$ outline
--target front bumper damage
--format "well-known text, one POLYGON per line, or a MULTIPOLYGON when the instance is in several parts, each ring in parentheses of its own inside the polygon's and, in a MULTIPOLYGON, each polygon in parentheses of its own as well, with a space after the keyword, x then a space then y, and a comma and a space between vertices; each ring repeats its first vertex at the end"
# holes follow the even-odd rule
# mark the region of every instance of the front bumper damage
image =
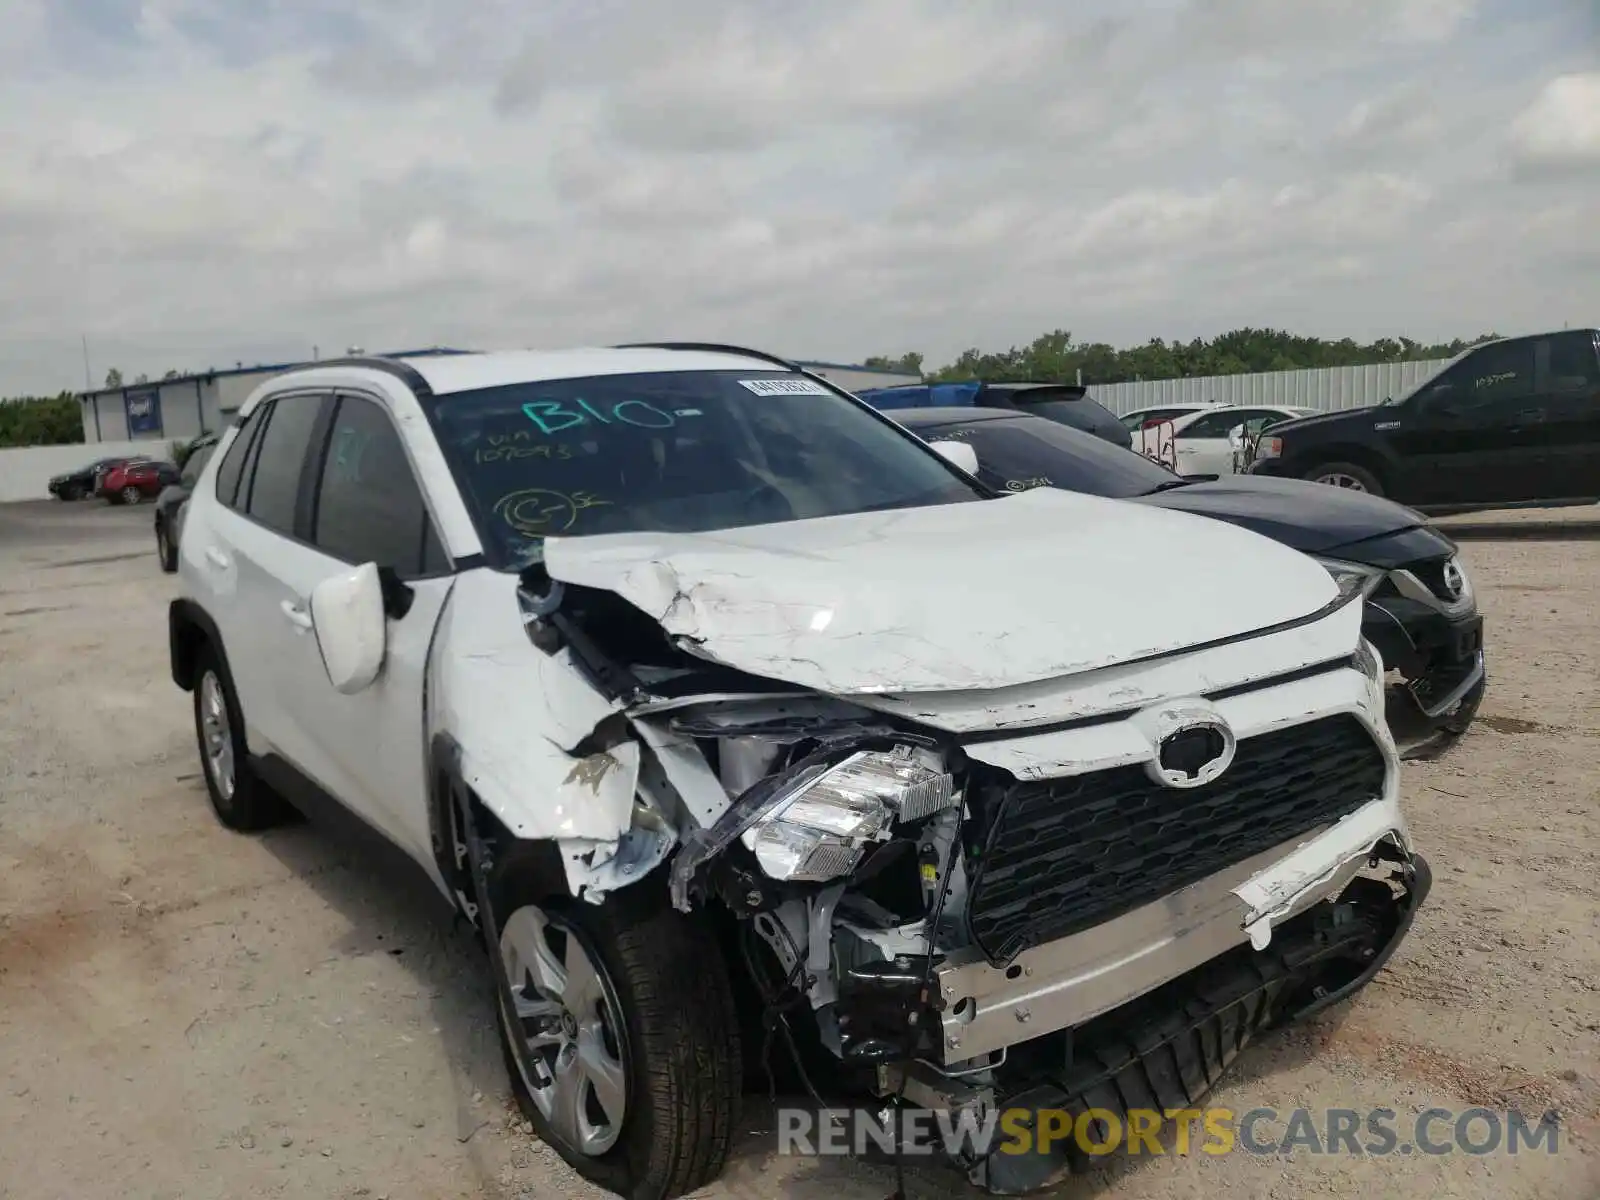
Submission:
POLYGON ((1376 800, 1307 841, 1278 848, 1220 872, 1195 885, 1078 934, 1024 952, 1003 968, 992 966, 974 951, 957 952, 939 965, 934 974, 942 1007, 943 1059, 947 1064, 997 1052, 1013 1044, 1088 1021, 1244 943, 1265 951, 1279 926, 1320 902, 1336 898, 1378 855, 1409 857, 1409 844, 1398 805, 1392 800, 1376 800))
MULTIPOLYGON (((1412 850, 1392 802, 1376 801, 1284 855, 1266 854, 1102 927, 1027 952, 1004 971, 981 962, 947 963, 937 972, 948 1066, 954 1060, 997 1053, 1008 1066, 983 1076, 954 1076, 919 1063, 904 1080, 898 1067, 879 1068, 878 1090, 887 1097, 903 1088, 908 1105, 982 1118, 989 1111, 1021 1110, 1007 1128, 1037 1131, 1095 1108, 1125 1118, 1133 1109, 1161 1113, 1194 1108, 1255 1035, 1307 1017, 1358 991, 1381 970, 1407 933, 1432 884, 1427 861, 1412 850)), ((991 1146, 953 1157, 974 1183, 997 1195, 1028 1193, 1088 1164, 1074 1139, 1033 1137, 1022 1154, 991 1146)))

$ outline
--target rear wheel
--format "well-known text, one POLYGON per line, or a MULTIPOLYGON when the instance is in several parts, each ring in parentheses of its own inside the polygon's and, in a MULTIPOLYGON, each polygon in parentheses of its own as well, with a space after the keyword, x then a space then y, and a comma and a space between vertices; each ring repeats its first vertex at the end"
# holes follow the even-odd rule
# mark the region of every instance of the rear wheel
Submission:
POLYGON ((166 522, 158 519, 155 526, 158 560, 161 570, 166 573, 174 573, 177 568, 177 553, 166 522))
POLYGON ((742 1082, 739 1024, 724 963, 717 944, 705 927, 670 908, 664 896, 616 894, 600 906, 529 895, 510 870, 495 886, 496 915, 502 926, 497 947, 510 989, 496 1005, 502 1047, 517 1104, 536 1132, 585 1178, 630 1200, 670 1200, 716 1179, 725 1165, 737 1122, 742 1082), (520 1040, 528 1067, 512 1047, 520 1040))
POLYGON ((70 502, 81 499, 83 494, 82 489, 76 485, 66 485, 61 490, 59 494, 61 500, 70 502))
POLYGON ((1364 492, 1380 497, 1385 494, 1381 483, 1373 473, 1360 465, 1342 462, 1329 462, 1317 466, 1306 472, 1304 478, 1311 481, 1355 491, 1364 492))
POLYGON ((120 490, 120 495, 121 502, 125 504, 137 504, 143 499, 143 493, 137 486, 129 485, 120 490))
POLYGON ((242 832, 253 832, 280 824, 289 814, 289 806, 258 779, 249 765, 243 722, 230 677, 215 650, 209 646, 201 652, 196 663, 193 692, 197 742, 211 803, 220 821, 228 828, 242 832))

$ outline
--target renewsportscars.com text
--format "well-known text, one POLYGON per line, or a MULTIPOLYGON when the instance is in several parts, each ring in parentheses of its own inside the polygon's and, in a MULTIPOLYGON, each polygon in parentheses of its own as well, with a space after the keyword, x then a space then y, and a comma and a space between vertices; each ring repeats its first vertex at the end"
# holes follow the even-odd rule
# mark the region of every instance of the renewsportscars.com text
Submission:
POLYGON ((838 1156, 893 1152, 897 1123, 903 1130, 902 1153, 979 1158, 995 1152, 1021 1155, 1073 1148, 1089 1155, 1227 1154, 1241 1151, 1257 1155, 1348 1155, 1357 1156, 1558 1153, 1560 1120, 1552 1111, 1530 1118, 1518 1110, 1429 1108, 1403 1115, 1392 1109, 1234 1109, 1215 1107, 1206 1109, 1132 1110, 1127 1112, 1006 1109, 985 1114, 909 1109, 900 1114, 862 1109, 779 1109, 777 1127, 780 1154, 838 1156))

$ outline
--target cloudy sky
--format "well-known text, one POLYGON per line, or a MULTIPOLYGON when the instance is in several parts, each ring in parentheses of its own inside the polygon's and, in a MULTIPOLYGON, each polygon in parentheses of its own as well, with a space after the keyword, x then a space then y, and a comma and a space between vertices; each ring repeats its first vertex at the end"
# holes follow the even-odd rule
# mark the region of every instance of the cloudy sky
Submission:
POLYGON ((744 341, 798 356, 839 360, 918 348, 939 364, 968 346, 1003 347, 1056 327, 1119 344, 1264 324, 1331 336, 1401 334, 1427 339, 1600 322, 1600 2, 1589 0, 871 0, 466 0, 3 0, 0 79, 0 395, 82 386, 82 334, 97 382, 113 364, 128 374, 296 358, 349 347, 555 345, 665 336, 744 341))

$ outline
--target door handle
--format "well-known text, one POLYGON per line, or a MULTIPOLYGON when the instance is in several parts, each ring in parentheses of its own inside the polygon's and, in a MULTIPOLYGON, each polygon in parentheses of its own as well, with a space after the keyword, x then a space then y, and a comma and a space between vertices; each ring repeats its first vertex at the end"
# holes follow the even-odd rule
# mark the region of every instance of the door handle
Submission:
POLYGON ((205 549, 205 556, 211 563, 219 568, 226 569, 230 564, 230 560, 226 554, 214 546, 210 546, 205 549))
POLYGON ((311 616, 303 609, 290 600, 283 600, 280 605, 282 611, 291 624, 300 629, 309 630, 313 624, 311 616))

